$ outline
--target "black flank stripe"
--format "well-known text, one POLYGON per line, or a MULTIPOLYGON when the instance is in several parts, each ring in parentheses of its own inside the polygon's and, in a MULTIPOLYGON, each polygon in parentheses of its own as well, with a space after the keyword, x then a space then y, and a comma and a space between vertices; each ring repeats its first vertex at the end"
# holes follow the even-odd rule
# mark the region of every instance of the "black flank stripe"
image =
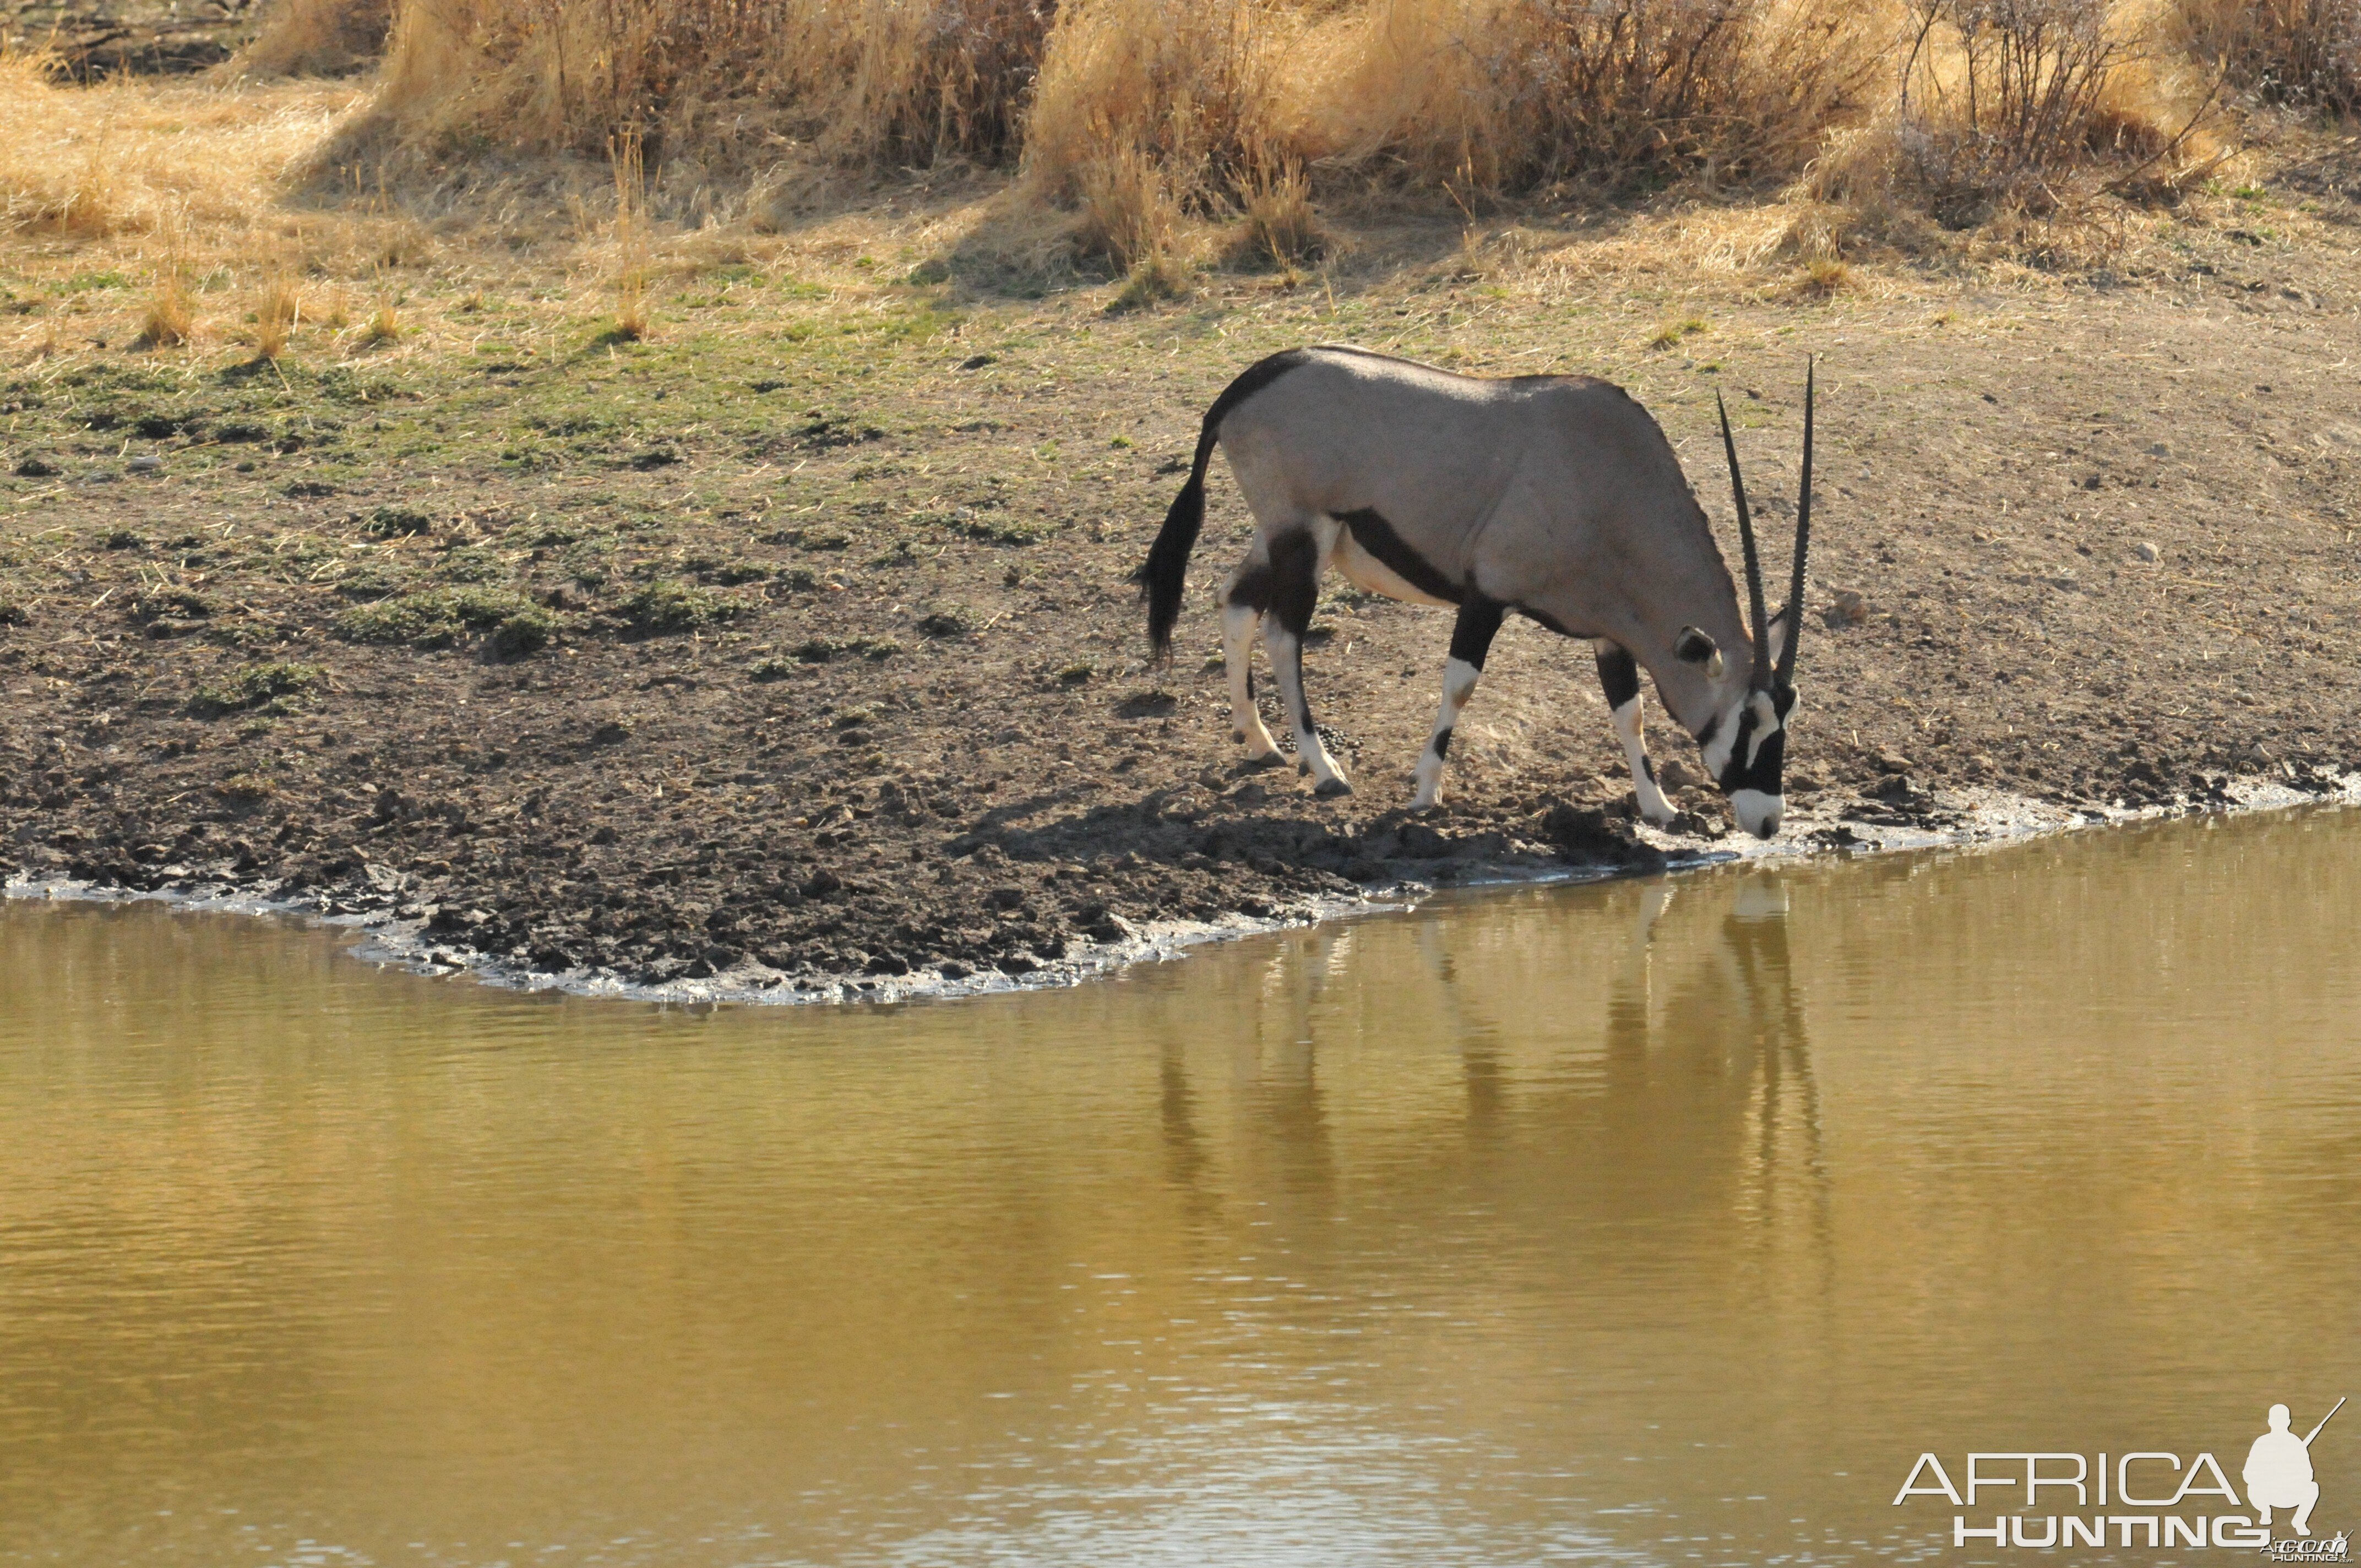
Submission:
POLYGON ((1590 634, 1575 631, 1548 613, 1521 604, 1512 607, 1521 615, 1558 635, 1574 638, 1588 638, 1590 634))
POLYGON ((1418 591, 1455 605, 1463 601, 1463 591, 1407 543, 1386 518, 1372 509, 1364 509, 1337 516, 1361 548, 1418 591))

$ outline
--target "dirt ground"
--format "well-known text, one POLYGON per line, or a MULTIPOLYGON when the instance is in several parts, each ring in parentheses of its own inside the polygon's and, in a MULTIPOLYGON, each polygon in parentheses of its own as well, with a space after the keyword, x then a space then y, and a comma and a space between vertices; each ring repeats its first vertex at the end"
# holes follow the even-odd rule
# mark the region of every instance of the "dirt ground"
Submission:
MULTIPOLYGON (((1308 660, 1313 702, 1358 787, 1320 801, 1292 772, 1247 773, 1229 733, 1209 591, 1244 546, 1247 521, 1219 464, 1173 665, 1150 671, 1130 574, 1157 528, 1211 398, 1256 357, 1305 341, 1349 342, 1482 373, 1595 372, 1627 385, 1662 421, 1735 556, 1710 410, 1724 389, 1784 560, 1806 351, 1820 355, 1821 488, 1789 789, 1824 822, 1938 824, 1968 783, 2065 802, 2206 806, 2230 774, 2270 773, 2300 786, 2361 765, 2356 506, 2361 504, 2361 162, 2349 148, 2173 219, 2119 263, 2043 269, 1865 266, 1828 293, 1763 272, 1712 275, 1598 262, 1611 232, 1401 227, 1312 275, 1210 274, 1187 300, 1126 312, 1104 284, 1018 297, 976 285, 957 248, 829 239, 715 250, 664 290, 648 342, 620 342, 527 261, 412 260, 399 298, 416 341, 324 325, 274 364, 228 342, 181 352, 126 349, 131 302, 58 250, 13 257, 0 407, 0 824, 14 873, 146 889, 232 883, 332 911, 422 918, 452 955, 653 981, 720 973, 813 987, 838 974, 1021 972, 1150 919, 1270 914, 1366 884, 1570 860, 1641 866, 1727 831, 1717 794, 1686 788, 1684 834, 1641 837, 1587 649, 1512 620, 1456 736, 1441 814, 1403 811, 1439 686, 1449 616, 1327 587, 1308 660)), ((1695 746, 1659 718, 1655 754, 1694 765, 1695 746)))
POLYGON ((77 79, 193 72, 226 61, 253 31, 258 7, 256 0, 38 0, 34 3, 0 5, 0 35, 17 48, 48 47, 55 51, 67 71, 77 79))

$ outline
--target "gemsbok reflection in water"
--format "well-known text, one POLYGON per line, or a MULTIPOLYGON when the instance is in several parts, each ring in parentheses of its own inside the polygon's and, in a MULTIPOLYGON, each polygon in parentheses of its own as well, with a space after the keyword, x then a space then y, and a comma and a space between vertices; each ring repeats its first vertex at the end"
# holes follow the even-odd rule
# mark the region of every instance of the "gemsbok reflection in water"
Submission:
POLYGON ((1254 980, 1166 1019, 1159 1078, 1167 1176, 1194 1212, 1207 1213, 1240 1185, 1227 1162, 1250 1161, 1265 1202, 1285 1201, 1297 1222, 1353 1212, 1384 1224, 1449 1227, 1438 1208, 1474 1208, 1492 1225, 1617 1234, 1631 1225, 1738 1218, 1760 1245, 1826 1240, 1826 1180, 1805 1010, 1790 958, 1786 889, 1776 874, 1735 872, 1603 885, 1569 905, 1561 893, 1489 894, 1438 910, 1314 928, 1279 944, 1254 980), (1224 1103, 1244 1124, 1208 1128, 1203 1104, 1224 1103), (1362 1043, 1379 1036, 1420 1043, 1374 1058, 1362 1043))

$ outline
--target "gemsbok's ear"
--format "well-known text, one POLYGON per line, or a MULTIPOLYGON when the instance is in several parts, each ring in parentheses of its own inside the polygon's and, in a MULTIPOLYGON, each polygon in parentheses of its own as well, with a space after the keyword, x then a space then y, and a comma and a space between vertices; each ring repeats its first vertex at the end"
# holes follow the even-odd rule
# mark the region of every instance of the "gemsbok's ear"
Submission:
POLYGON ((1766 644, 1765 656, 1775 668, 1779 663, 1791 630, 1791 620, 1795 613, 1792 604, 1772 618, 1765 640, 1766 644))
POLYGON ((1674 650, 1675 656, 1685 663, 1705 665, 1709 677, 1719 679, 1724 671, 1723 658, 1715 641, 1697 628, 1689 626, 1683 628, 1675 641, 1674 650))

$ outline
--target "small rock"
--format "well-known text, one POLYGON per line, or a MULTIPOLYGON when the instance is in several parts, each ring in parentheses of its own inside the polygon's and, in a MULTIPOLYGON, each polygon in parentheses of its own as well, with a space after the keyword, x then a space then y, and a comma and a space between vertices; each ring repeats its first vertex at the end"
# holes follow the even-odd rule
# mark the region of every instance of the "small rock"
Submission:
POLYGON ((2153 543, 2142 542, 2135 545, 2133 553, 2136 558, 2144 563, 2153 564, 2160 560, 2160 552, 2153 543))
POLYGON ((127 471, 137 474, 150 474, 161 471, 164 465, 160 455, 144 455, 129 459, 126 465, 127 471))
POLYGON ((2170 455, 2172 450, 2169 443, 2162 442, 2157 442, 2150 444, 2147 449, 2150 454, 2160 457, 2170 455))
POLYGON ((1086 927, 1086 933, 1093 941, 1104 944, 1119 943, 1135 939, 1138 935, 1138 927, 1123 916, 1101 910, 1086 927))
POLYGON ((1450 853, 1451 841, 1435 829, 1420 824, 1411 824, 1403 828, 1400 833, 1400 853, 1409 858, 1424 860, 1444 858, 1450 853))
POLYGON ((1250 782, 1237 786, 1230 795, 1229 798, 1240 806, 1253 806, 1265 803, 1268 797, 1268 791, 1261 784, 1250 782))
POLYGON ((1869 615, 1864 598, 1858 590, 1839 590, 1826 616, 1827 623, 1832 627, 1862 624, 1869 615))
POLYGON ((1661 789, 1675 790, 1687 787, 1698 782, 1697 777, 1684 762, 1675 758, 1664 760, 1655 763, 1656 777, 1661 789))
POLYGON ((1881 772, 1890 774, 1905 774, 1911 770, 1912 764, 1910 760, 1905 756, 1892 751, 1880 751, 1873 756, 1872 762, 1881 772))

